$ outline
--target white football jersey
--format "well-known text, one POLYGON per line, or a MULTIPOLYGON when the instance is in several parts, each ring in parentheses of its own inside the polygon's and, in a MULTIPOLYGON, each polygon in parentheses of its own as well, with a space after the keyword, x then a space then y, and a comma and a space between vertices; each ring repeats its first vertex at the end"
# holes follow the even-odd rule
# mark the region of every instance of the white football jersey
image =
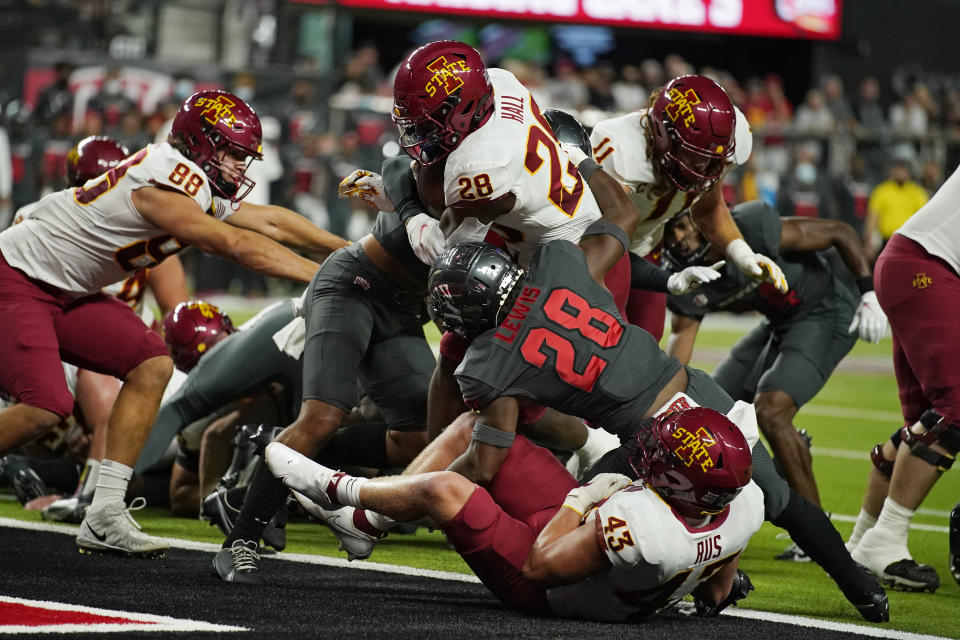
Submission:
POLYGON ((36 279, 57 287, 78 297, 93 293, 137 270, 154 266, 183 247, 177 240, 142 217, 132 204, 132 192, 142 187, 155 186, 180 192, 195 200, 202 210, 224 221, 232 212, 227 200, 213 197, 207 178, 198 166, 166 143, 147 146, 104 174, 80 187, 52 193, 39 201, 19 223, 0 233, 0 251, 9 264, 36 279))
POLYGON ((507 247, 522 265, 529 265, 538 247, 557 238, 577 243, 586 228, 602 215, 589 188, 565 152, 557 144, 530 93, 510 72, 500 69, 487 69, 494 91, 495 110, 484 125, 466 137, 447 158, 444 174, 445 205, 450 206, 462 200, 499 197, 512 192, 517 199, 513 211, 496 219, 491 228, 505 239, 507 247))
MULTIPOLYGON (((661 240, 664 224, 680 212, 690 207, 701 197, 702 193, 688 193, 671 188, 665 191, 651 192, 655 178, 653 165, 647 156, 646 137, 640 121, 648 110, 644 109, 597 123, 590 134, 594 157, 611 176, 630 189, 630 197, 643 218, 631 239, 631 252, 641 255, 646 255, 655 249, 661 240)), ((734 159, 726 167, 724 175, 733 168, 746 162, 752 150, 752 135, 748 122, 740 110, 734 107, 736 112, 735 143, 734 159)))
POLYGON ((960 275, 960 165, 926 204, 909 218, 896 233, 903 235, 917 242, 929 253, 946 261, 956 273, 960 275))
POLYGON ((702 528, 690 528, 655 491, 638 481, 633 485, 616 492, 589 515, 585 526, 595 526, 600 543, 612 566, 610 570, 594 575, 575 584, 549 589, 547 593, 551 608, 558 616, 607 621, 620 621, 660 611, 674 604, 721 569, 746 547, 750 538, 760 527, 764 518, 763 492, 752 480, 730 504, 727 511, 702 528))

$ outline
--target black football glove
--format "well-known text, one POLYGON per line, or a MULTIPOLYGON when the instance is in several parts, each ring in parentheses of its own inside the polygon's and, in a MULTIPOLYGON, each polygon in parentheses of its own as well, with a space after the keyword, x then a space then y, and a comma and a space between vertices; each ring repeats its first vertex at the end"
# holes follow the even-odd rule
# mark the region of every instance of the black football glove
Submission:
POLYGON ((735 606, 738 601, 746 598, 749 592, 755 589, 747 575, 741 569, 737 569, 729 594, 723 601, 716 605, 711 605, 705 601, 696 597, 694 598, 697 616, 702 617, 713 617, 719 614, 722 610, 731 605, 735 606))

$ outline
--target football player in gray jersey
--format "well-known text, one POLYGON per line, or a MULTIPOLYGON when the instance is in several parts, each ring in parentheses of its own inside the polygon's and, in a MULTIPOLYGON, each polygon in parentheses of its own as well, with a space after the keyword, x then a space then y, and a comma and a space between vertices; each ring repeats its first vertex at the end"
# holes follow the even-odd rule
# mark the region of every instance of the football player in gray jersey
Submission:
MULTIPOLYGON (((760 201, 741 204, 732 210, 733 219, 753 247, 776 260, 791 286, 785 293, 743 276, 736 269, 724 268, 723 277, 686 294, 669 296, 667 303, 673 318, 666 352, 688 363, 702 318, 712 311, 759 312, 765 319, 738 342, 712 375, 732 398, 754 402, 760 427, 791 487, 819 507, 820 503, 808 447, 792 423, 797 410, 817 394, 837 364, 849 351, 858 338, 877 343, 886 331, 886 318, 875 300, 871 265, 855 231, 843 221, 802 218, 781 218, 773 208, 760 201), (840 256, 827 251, 834 247, 840 256)), ((682 214, 666 224, 663 257, 669 271, 679 271, 693 265, 710 265, 723 257, 694 226, 688 214, 682 214)))

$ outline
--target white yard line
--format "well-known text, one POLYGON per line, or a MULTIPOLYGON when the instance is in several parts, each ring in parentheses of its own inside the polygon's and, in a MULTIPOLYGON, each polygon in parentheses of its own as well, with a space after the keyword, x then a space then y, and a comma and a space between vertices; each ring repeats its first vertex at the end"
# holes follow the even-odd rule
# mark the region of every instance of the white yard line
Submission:
MULTIPOLYGON (((943 640, 941 636, 920 634, 899 630, 862 626, 854 624, 827 621, 813 618, 736 608, 728 608, 721 615, 765 621, 862 635, 878 638, 890 638, 900 640, 943 640)), ((349 562, 343 559, 301 554, 282 553, 264 557, 267 559, 306 563, 316 565, 367 570, 460 582, 479 583, 478 579, 472 575, 361 561, 349 562)), ((0 527, 19 528, 76 535, 76 527, 23 521, 7 518, 0 518, 0 527)), ((164 538, 174 548, 205 551, 213 553, 220 549, 219 544, 203 543, 172 538, 164 538)))

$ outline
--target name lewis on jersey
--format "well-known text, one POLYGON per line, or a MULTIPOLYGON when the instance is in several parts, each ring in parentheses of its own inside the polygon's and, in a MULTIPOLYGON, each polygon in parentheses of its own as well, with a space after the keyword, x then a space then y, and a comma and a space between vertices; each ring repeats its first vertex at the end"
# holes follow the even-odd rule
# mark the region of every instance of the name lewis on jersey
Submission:
POLYGON ((520 295, 502 323, 498 327, 494 335, 495 338, 500 340, 507 344, 512 344, 521 328, 523 323, 540 294, 541 290, 535 287, 524 287, 520 295))
POLYGON ((211 124, 216 124, 221 120, 226 120, 228 124, 232 123, 236 118, 232 113, 232 107, 236 106, 236 102, 222 95, 218 95, 216 98, 204 97, 199 98, 193 105, 204 108, 199 114, 211 124))
POLYGON ((425 67, 433 73, 424 88, 430 97, 434 97, 438 90, 442 90, 447 97, 464 85, 464 81, 457 74, 471 70, 464 60, 456 60, 447 63, 445 56, 440 56, 425 67))

